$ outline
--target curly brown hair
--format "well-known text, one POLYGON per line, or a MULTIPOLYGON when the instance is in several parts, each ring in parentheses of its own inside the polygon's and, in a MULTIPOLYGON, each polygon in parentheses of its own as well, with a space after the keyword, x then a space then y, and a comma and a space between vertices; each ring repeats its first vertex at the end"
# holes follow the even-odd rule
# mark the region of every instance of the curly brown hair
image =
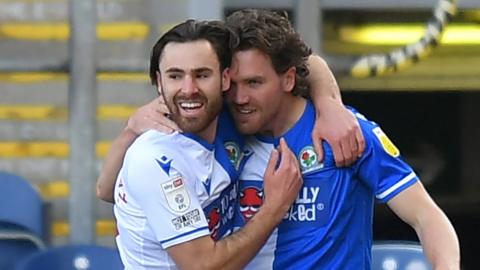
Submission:
POLYGON ((232 48, 232 52, 241 51, 252 49, 258 49, 270 57, 273 67, 277 74, 282 74, 292 67, 296 67, 296 83, 292 94, 299 95, 308 96, 308 91, 306 91, 308 86, 306 79, 309 73, 307 62, 308 57, 312 52, 311 48, 307 46, 294 29, 289 20, 286 11, 281 14, 273 11, 262 9, 244 9, 235 12, 226 18, 226 24, 237 32, 240 41, 232 48))

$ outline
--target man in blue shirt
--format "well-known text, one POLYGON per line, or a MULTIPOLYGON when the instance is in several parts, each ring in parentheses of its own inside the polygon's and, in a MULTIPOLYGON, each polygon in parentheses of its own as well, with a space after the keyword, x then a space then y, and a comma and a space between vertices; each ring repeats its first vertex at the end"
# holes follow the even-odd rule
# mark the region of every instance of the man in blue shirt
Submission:
POLYGON ((278 144, 280 138, 284 138, 298 158, 304 180, 304 185, 292 207, 256 258, 248 265, 248 269, 370 269, 371 257, 373 206, 375 200, 388 204, 395 214, 415 229, 428 258, 436 269, 459 269, 459 246, 457 237, 449 220, 428 195, 412 168, 402 160, 399 151, 377 124, 368 120, 354 109, 349 109, 357 118, 365 138, 365 152, 355 163, 348 167, 335 167, 331 145, 323 143, 324 156, 323 161, 318 157, 310 134, 316 121, 316 113, 311 102, 301 97, 301 86, 308 71, 305 60, 309 53, 309 49, 295 32, 286 18, 275 13, 263 10, 241 10, 227 17, 226 24, 236 28, 241 42, 234 49, 230 71, 232 86, 226 97, 237 127, 241 133, 254 135, 246 140, 253 154, 246 164, 240 178, 240 202, 238 227, 242 226, 253 216, 261 203, 257 199, 262 197, 262 175, 268 155, 278 144))

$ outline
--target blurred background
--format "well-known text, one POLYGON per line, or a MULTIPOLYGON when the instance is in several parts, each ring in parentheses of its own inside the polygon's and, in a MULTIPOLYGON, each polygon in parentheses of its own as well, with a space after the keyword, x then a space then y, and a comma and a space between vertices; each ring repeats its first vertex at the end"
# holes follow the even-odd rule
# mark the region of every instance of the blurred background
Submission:
MULTIPOLYGON (((136 108, 154 97, 156 93, 149 82, 147 72, 150 49, 158 37, 172 26, 188 18, 207 19, 222 19, 233 11, 243 8, 266 8, 286 11, 297 29, 312 48, 327 60, 339 83, 345 104, 352 105, 379 124, 399 148, 405 158, 416 170, 430 193, 451 219, 460 238, 464 269, 474 269, 478 262, 475 249, 480 240, 477 230, 480 226, 480 27, 480 2, 476 0, 459 0, 456 14, 445 28, 437 48, 428 48, 429 55, 417 54, 414 63, 402 70, 381 76, 378 71, 362 78, 351 73, 355 61, 366 54, 383 54, 417 41, 425 34, 427 22, 432 19, 434 8, 440 3, 433 0, 178 0, 0 0, 0 170, 21 176, 38 189, 44 206, 42 239, 48 247, 72 243, 93 243, 114 248, 115 227, 111 206, 94 198, 94 186, 97 174, 111 141, 124 125, 128 117, 136 108)), ((377 206, 374 239, 416 240, 415 233, 383 206, 377 206)), ((0 207, 19 207, 13 204, 0 207)))

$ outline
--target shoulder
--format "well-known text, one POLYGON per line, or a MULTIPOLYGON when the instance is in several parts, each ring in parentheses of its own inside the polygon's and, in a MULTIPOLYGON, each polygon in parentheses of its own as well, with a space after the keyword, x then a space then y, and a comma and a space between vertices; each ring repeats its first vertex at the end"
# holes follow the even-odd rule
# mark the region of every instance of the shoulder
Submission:
POLYGON ((179 133, 166 134, 156 131, 149 131, 139 136, 127 151, 123 164, 123 173, 127 180, 132 179, 143 179, 137 181, 147 188, 152 185, 156 185, 158 182, 173 181, 176 176, 191 176, 192 168, 197 167, 198 161, 188 152, 195 151, 199 148, 198 143, 179 133))
POLYGON ((377 123, 373 121, 368 119, 356 109, 351 107, 348 107, 352 112, 358 120, 360 126, 365 139, 367 149, 370 148, 381 148, 391 156, 393 157, 397 157, 401 154, 399 150, 393 143, 387 135, 377 123))
POLYGON ((125 156, 125 161, 128 163, 136 163, 147 162, 150 160, 155 160, 164 159, 167 157, 170 159, 180 157, 184 159, 188 157, 187 152, 194 149, 199 146, 195 141, 177 132, 168 134, 153 130, 150 130, 139 136, 129 148, 125 156))
POLYGON ((354 107, 348 106, 347 105, 347 109, 351 111, 358 121, 362 131, 367 131, 373 128, 378 126, 378 124, 373 121, 370 120, 364 115, 356 109, 354 107))
POLYGON ((172 132, 172 134, 168 134, 160 132, 153 130, 149 130, 138 137, 134 142, 129 148, 126 155, 135 155, 138 153, 151 155, 161 150, 164 151, 169 149, 172 145, 171 142, 175 141, 175 137, 172 132))

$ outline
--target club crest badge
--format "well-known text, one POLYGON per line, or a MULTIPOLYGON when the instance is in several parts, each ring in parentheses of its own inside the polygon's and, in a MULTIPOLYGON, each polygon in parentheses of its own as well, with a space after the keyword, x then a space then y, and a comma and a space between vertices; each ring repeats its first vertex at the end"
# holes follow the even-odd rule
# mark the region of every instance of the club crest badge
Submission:
POLYGON ((236 169, 238 169, 241 160, 241 156, 242 154, 238 145, 234 142, 228 141, 229 142, 225 142, 224 146, 227 152, 228 157, 231 163, 233 164, 236 169))
POLYGON ((322 169, 324 165, 322 165, 324 164, 319 162, 318 157, 313 147, 311 146, 305 146, 300 152, 298 156, 298 158, 300 165, 302 173, 305 173, 320 169, 322 169))
POLYGON ((167 202, 169 208, 174 211, 181 213, 186 211, 190 206, 190 198, 186 187, 183 178, 180 176, 176 176, 172 178, 167 182, 162 184, 161 186, 167 202))

